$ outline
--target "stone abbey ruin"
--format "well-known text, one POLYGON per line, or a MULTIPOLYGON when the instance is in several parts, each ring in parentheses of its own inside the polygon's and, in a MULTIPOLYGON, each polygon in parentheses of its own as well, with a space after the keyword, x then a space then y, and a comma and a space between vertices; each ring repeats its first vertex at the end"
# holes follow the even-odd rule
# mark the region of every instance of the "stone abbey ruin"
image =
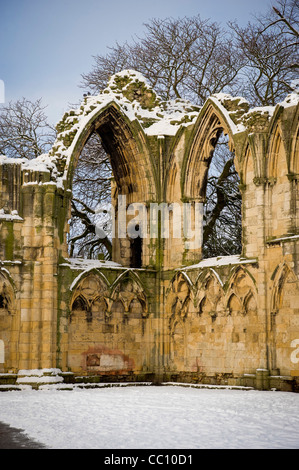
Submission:
MULTIPOLYGON (((250 108, 244 99, 224 94, 212 95, 200 109, 183 100, 163 102, 136 71, 124 71, 112 77, 107 87, 99 96, 87 96, 79 109, 68 111, 57 126, 57 138, 50 152, 33 160, 0 158, 1 197, 0 206, 0 375, 20 383, 23 375, 49 376, 58 370, 63 381, 182 382, 254 387, 259 389, 298 390, 299 382, 299 188, 298 95, 295 91, 274 107, 250 108), (150 224, 146 224, 142 238, 131 239, 126 232, 114 235, 112 262, 69 258, 67 246, 73 175, 82 149, 92 133, 98 133, 110 157, 113 174, 111 189, 116 225, 120 224, 119 196, 125 196, 126 206, 140 204, 148 210, 152 204, 188 206, 190 220, 195 220, 195 208, 204 203, 207 173, 217 140, 222 132, 228 136, 230 149, 234 151, 242 198, 242 254, 203 259, 201 245, 178 236, 169 210, 169 236, 163 238, 158 216, 156 236, 151 236, 150 224)), ((197 221, 191 227, 195 236, 203 222, 199 211, 197 221)), ((133 218, 132 213, 126 212, 125 225, 133 218)))

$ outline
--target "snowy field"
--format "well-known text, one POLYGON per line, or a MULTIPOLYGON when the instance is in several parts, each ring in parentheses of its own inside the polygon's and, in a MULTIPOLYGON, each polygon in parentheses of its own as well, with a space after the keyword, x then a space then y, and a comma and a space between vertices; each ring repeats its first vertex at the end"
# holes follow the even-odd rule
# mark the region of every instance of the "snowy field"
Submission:
POLYGON ((238 449, 263 448, 261 449, 299 448, 299 394, 271 391, 267 392, 220 389, 200 389, 175 386, 132 386, 87 390, 60 391, 56 390, 0 392, 0 421, 25 431, 26 435, 53 449, 238 449))

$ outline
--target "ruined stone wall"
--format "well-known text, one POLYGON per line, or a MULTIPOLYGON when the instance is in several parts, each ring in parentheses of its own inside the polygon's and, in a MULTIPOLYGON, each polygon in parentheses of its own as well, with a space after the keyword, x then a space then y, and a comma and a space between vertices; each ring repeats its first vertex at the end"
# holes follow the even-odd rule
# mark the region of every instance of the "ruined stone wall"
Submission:
POLYGON ((102 378, 113 377, 119 380, 121 376, 127 380, 139 378, 145 380, 153 375, 155 366, 155 340, 154 335, 157 304, 156 294, 156 273, 143 270, 137 273, 132 270, 123 269, 118 266, 114 268, 93 269, 85 272, 81 265, 74 262, 71 267, 66 264, 60 268, 60 280, 62 287, 60 292, 59 333, 60 340, 59 365, 64 371, 69 369, 78 374, 100 375, 102 378))
POLYGON ((0 372, 17 372, 21 369, 47 369, 56 367, 81 377, 94 377, 98 380, 169 380, 256 386, 260 388, 297 389, 299 373, 299 245, 298 208, 299 188, 298 99, 292 95, 272 109, 250 109, 245 100, 222 95, 212 96, 201 109, 177 102, 175 112, 145 87, 140 77, 128 73, 98 97, 90 97, 78 110, 67 113, 59 125, 57 140, 50 153, 30 162, 0 158, 0 372), (215 145, 221 132, 228 134, 230 148, 235 154, 235 164, 241 180, 243 236, 241 255, 202 260, 201 246, 192 247, 184 237, 176 238, 170 212, 169 237, 150 238, 150 229, 142 241, 141 266, 131 266, 132 246, 129 237, 114 239, 113 262, 68 259, 66 240, 72 190, 72 176, 82 148, 93 131, 101 135, 110 154, 114 171, 113 202, 116 208, 118 194, 127 196, 127 204, 143 203, 148 211, 151 203, 190 204, 192 218, 197 203, 205 203, 205 180, 215 145), (126 92, 120 100, 120 84, 126 92), (143 93, 147 93, 148 101, 142 100, 143 93))

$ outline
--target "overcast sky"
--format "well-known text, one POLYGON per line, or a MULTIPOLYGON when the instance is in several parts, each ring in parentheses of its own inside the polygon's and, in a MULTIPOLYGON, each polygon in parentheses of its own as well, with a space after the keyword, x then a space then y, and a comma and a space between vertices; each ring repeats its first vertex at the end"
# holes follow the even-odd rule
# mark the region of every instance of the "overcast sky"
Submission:
POLYGON ((32 100, 42 98, 44 105, 48 105, 46 112, 51 123, 55 124, 69 107, 69 103, 78 103, 84 92, 79 86, 82 74, 91 71, 94 61, 93 56, 107 53, 107 46, 114 45, 117 41, 122 43, 136 35, 142 35, 145 29, 143 24, 154 18, 180 17, 200 15, 202 19, 210 19, 224 24, 231 19, 243 25, 254 19, 252 15, 267 11, 273 2, 268 0, 99 0, 0 0, 0 80, 4 80, 6 102, 24 97, 32 100))

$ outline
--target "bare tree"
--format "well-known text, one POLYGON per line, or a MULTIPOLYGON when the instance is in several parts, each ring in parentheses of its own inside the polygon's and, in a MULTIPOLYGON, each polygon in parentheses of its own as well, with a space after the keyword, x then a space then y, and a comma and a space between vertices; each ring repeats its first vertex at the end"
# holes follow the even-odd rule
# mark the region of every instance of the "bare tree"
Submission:
POLYGON ((24 98, 15 102, 10 102, 6 105, 0 106, 0 153, 9 157, 16 158, 25 158, 32 159, 48 151, 55 139, 55 131, 53 127, 49 125, 45 112, 46 107, 42 105, 42 100, 39 99, 34 102, 24 98))
MULTIPOLYGON (((145 25, 146 31, 143 38, 137 38, 131 43, 117 44, 109 49, 109 53, 105 56, 99 55, 95 57, 95 64, 91 72, 83 75, 82 86, 93 93, 98 93, 105 87, 110 76, 126 68, 136 69, 143 74, 162 99, 186 98, 191 100, 194 104, 202 105, 211 94, 224 91, 233 93, 237 91, 239 86, 239 74, 244 64, 243 57, 235 43, 231 34, 223 29, 217 23, 201 19, 199 15, 191 18, 173 19, 154 19, 149 23, 145 25)), ((230 224, 230 234, 234 233, 240 240, 241 224, 240 204, 230 205, 230 211, 227 207, 233 197, 224 197, 224 190, 233 185, 231 175, 235 174, 232 156, 222 153, 221 161, 225 168, 217 172, 214 165, 207 193, 209 202, 206 208, 206 221, 204 241, 206 246, 204 250, 205 256, 213 256, 216 251, 220 254, 219 246, 225 237, 225 242, 221 253, 228 254, 241 251, 240 243, 234 243, 235 236, 226 235, 224 225, 230 224), (211 240, 216 238, 216 229, 219 240, 217 245, 211 240), (217 192, 211 189, 214 183, 214 190, 218 183, 217 192), (223 161, 226 156, 229 160, 229 164, 223 161), (235 217, 230 215, 235 209, 235 217), (226 176, 227 183, 223 182, 226 176)), ((216 150, 214 160, 219 158, 216 150)))
POLYGON ((244 66, 241 72, 244 76, 243 80, 242 93, 252 104, 265 106, 275 104, 293 90, 293 81, 298 78, 298 0, 279 0, 278 5, 265 15, 260 15, 253 24, 249 22, 247 26, 242 28, 235 23, 228 23, 234 32, 236 43, 243 55, 244 66))
POLYGON ((264 17, 258 19, 262 26, 260 33, 261 34, 268 29, 276 25, 278 26, 280 35, 285 36, 289 35, 286 47, 298 46, 298 41, 299 33, 298 26, 299 4, 298 0, 277 0, 277 7, 272 6, 272 11, 264 17))
POLYGON ((215 256, 222 256, 236 254, 240 254, 242 250, 241 239, 242 234, 241 215, 242 198, 239 189, 240 179, 234 164, 234 153, 229 150, 228 143, 228 137, 222 133, 215 147, 214 154, 210 165, 207 183, 206 196, 207 201, 204 212, 203 243, 203 255, 205 258, 215 256))
POLYGON ((105 217, 105 206, 109 207, 111 196, 111 168, 109 158, 103 148, 98 134, 93 134, 85 146, 81 154, 73 179, 73 196, 71 204, 71 211, 72 217, 70 227, 69 242, 69 252, 71 257, 95 258, 103 254, 107 260, 111 257, 112 247, 111 240, 108 236, 109 232, 107 225, 109 222, 109 218, 105 217), (102 236, 99 238, 99 229, 97 232, 97 227, 102 229, 102 236), (99 205, 101 205, 102 211, 99 210, 99 205), (107 234, 103 237, 103 232, 107 234))
POLYGON ((144 75, 155 90, 163 99, 183 98, 189 99, 196 104, 202 104, 211 94, 225 90, 232 91, 238 87, 238 73, 243 65, 241 55, 235 45, 232 36, 216 23, 208 20, 202 20, 199 15, 191 18, 173 19, 154 19, 149 23, 145 25, 146 30, 144 38, 135 38, 132 44, 126 43, 122 45, 117 43, 106 56, 99 55, 95 57, 95 64, 91 72, 83 75, 82 87, 89 90, 93 93, 98 93, 105 87, 111 75, 126 68, 136 69, 144 75))

